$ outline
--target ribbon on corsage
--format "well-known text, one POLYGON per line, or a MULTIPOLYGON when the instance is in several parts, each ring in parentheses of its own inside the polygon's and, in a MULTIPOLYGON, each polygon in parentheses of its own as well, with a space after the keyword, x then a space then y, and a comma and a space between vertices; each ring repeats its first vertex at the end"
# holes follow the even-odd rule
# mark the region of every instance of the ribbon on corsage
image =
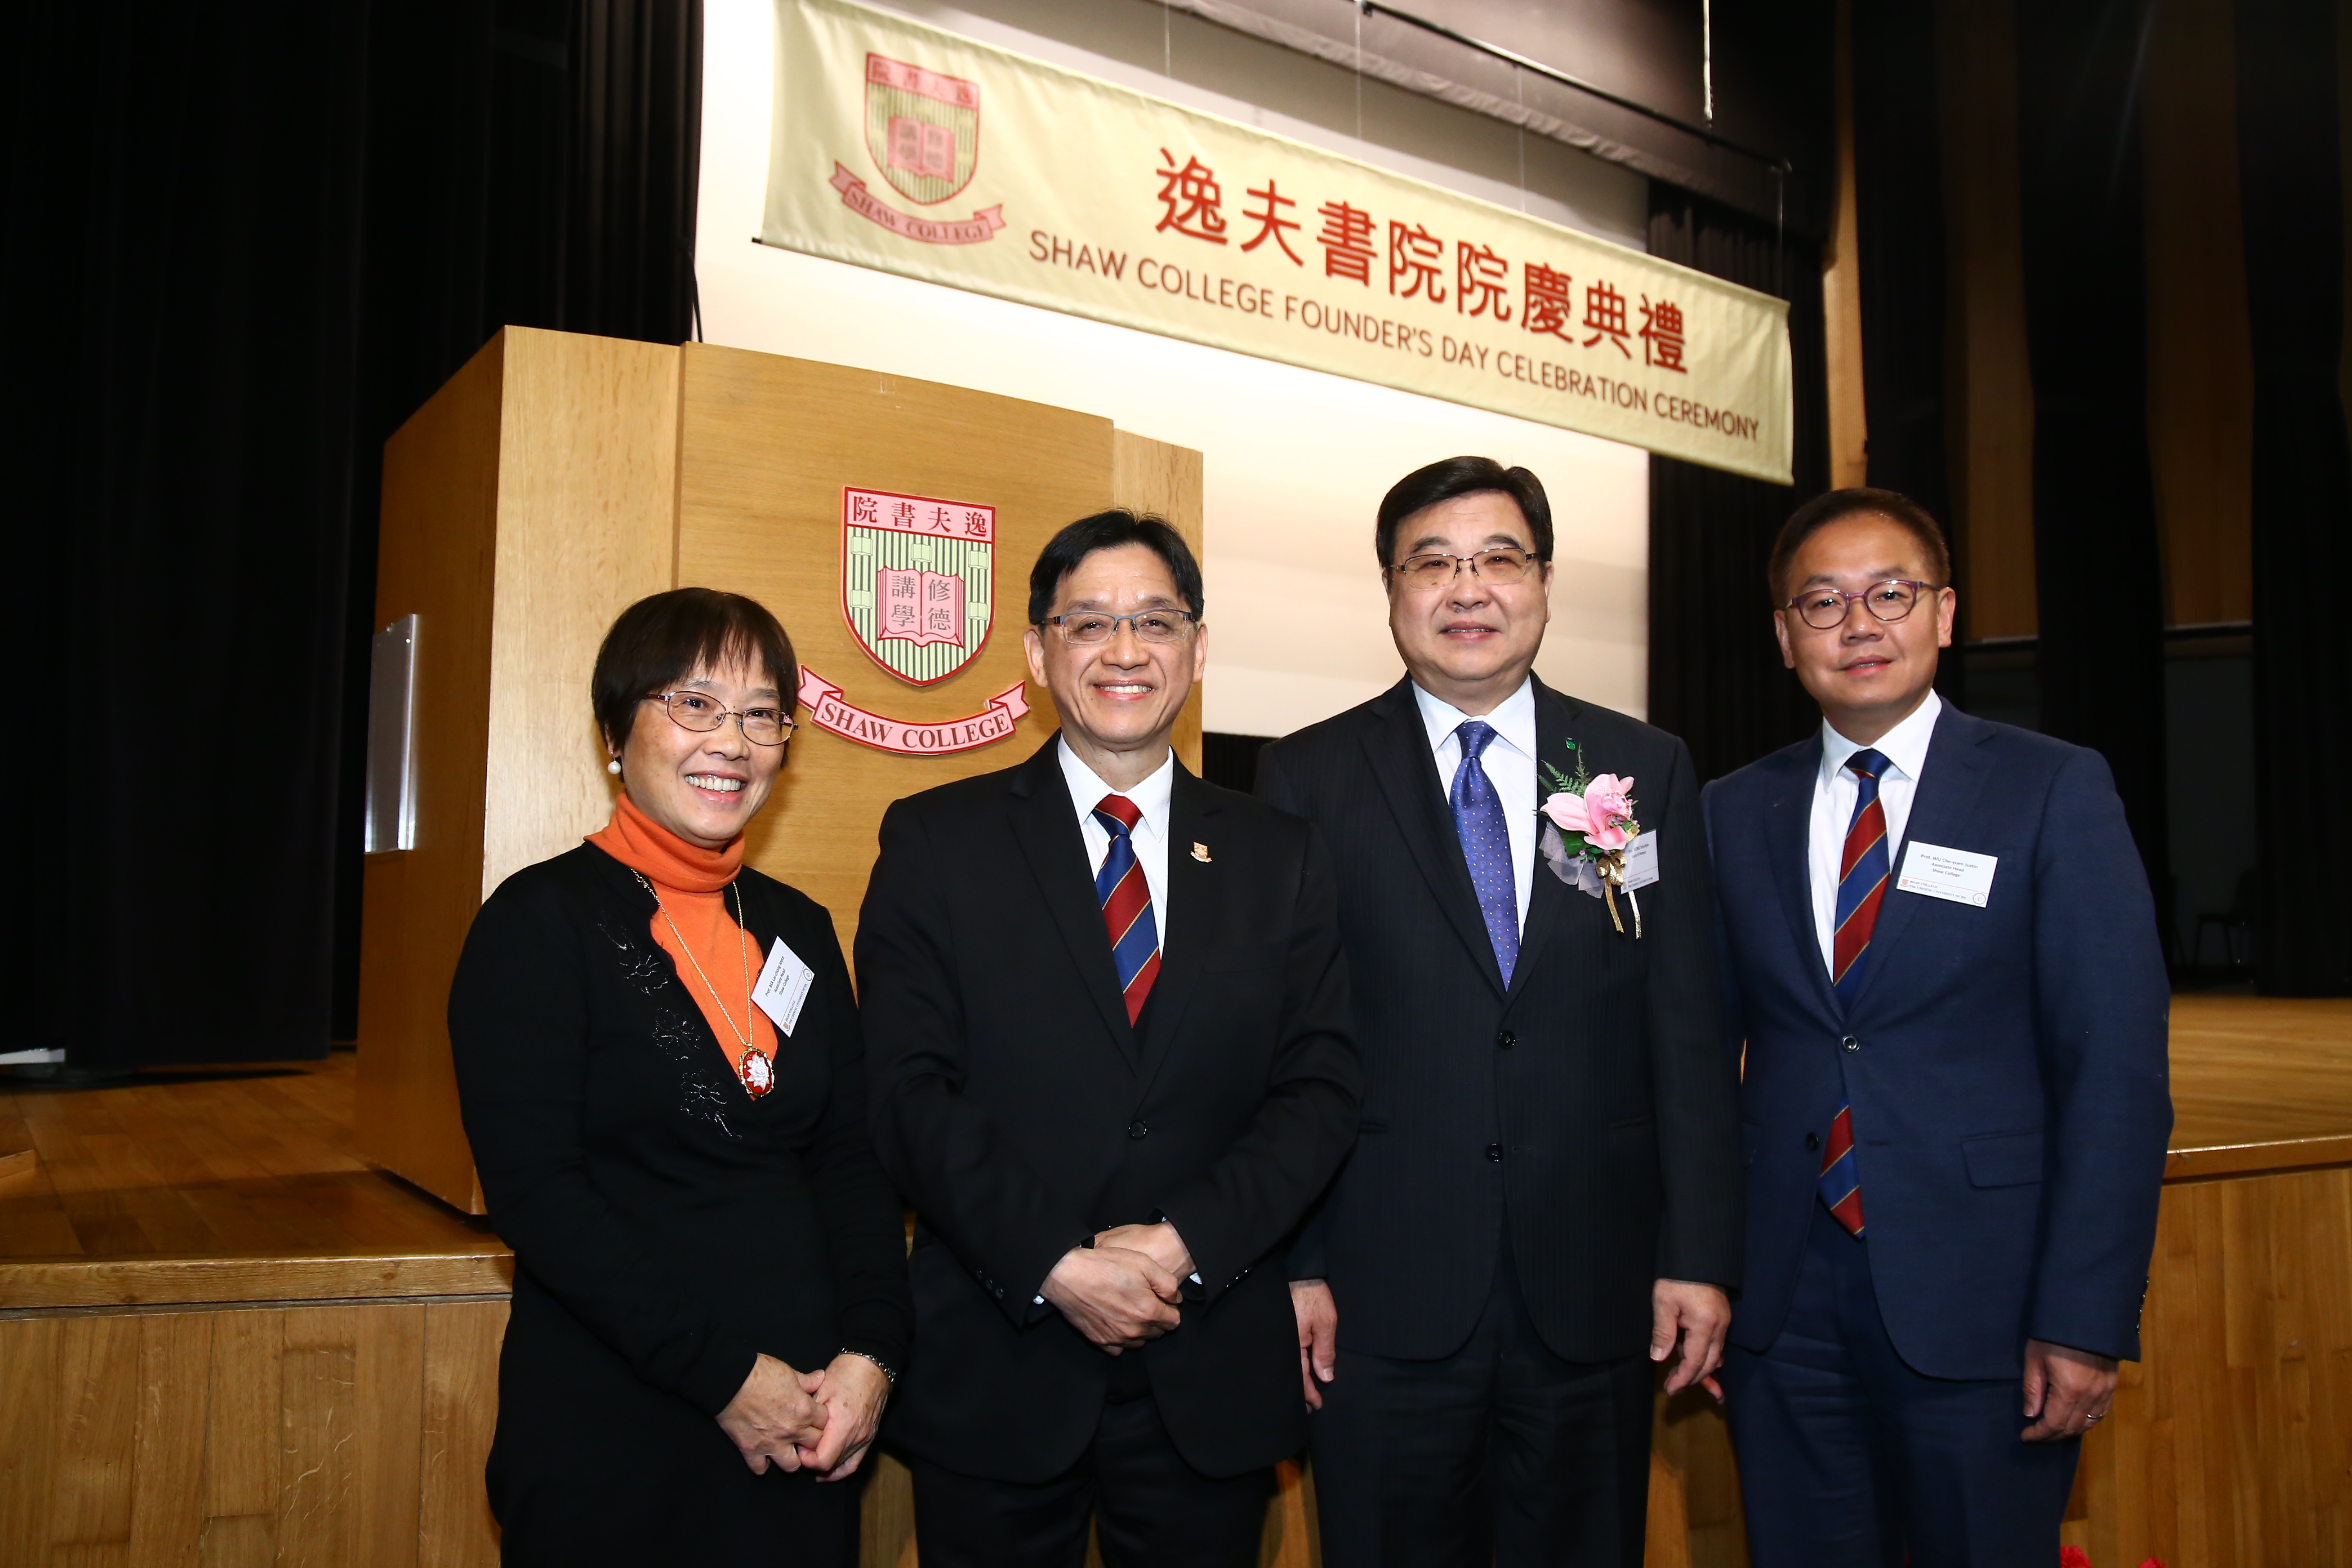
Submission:
POLYGON ((1626 882, 1626 851, 1643 829, 1633 815, 1633 779, 1611 773, 1591 774, 1573 739, 1567 743, 1576 763, 1572 775, 1548 763, 1539 769, 1551 792, 1538 809, 1546 821, 1538 840, 1540 855, 1559 879, 1606 902, 1615 929, 1622 935, 1625 928, 1617 910, 1615 892, 1623 890, 1633 916, 1635 940, 1643 935, 1638 899, 1626 882))

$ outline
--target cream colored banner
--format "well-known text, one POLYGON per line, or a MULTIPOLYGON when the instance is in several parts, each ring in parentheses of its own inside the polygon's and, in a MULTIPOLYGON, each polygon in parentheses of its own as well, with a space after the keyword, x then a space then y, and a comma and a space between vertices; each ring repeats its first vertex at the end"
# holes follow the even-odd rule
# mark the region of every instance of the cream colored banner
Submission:
POLYGON ((777 0, 775 104, 763 242, 1570 428, 1777 483, 1790 480, 1792 395, 1785 302, 1574 231, 845 0, 777 0))

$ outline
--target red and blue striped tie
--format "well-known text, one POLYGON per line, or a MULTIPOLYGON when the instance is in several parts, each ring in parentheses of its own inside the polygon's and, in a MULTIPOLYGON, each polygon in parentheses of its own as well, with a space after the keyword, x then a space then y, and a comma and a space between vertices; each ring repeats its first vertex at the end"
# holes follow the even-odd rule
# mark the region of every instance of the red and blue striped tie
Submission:
POLYGON ((1130 1024, 1139 1018, 1160 966, 1157 929, 1148 881, 1133 847, 1131 834, 1142 816, 1139 808, 1123 795, 1110 795, 1091 814, 1110 837, 1109 847, 1096 879, 1096 887, 1130 1024))
MULTIPOLYGON (((1854 752, 1844 764, 1856 774, 1859 784, 1856 805, 1843 846, 1833 925, 1832 982, 1840 1003, 1850 1007, 1862 984, 1875 921, 1885 896, 1890 867, 1885 811, 1879 796, 1881 776, 1887 763, 1881 753, 1866 748, 1854 752)), ((1817 1184, 1822 1201, 1851 1235, 1864 1236, 1864 1226, 1849 1101, 1839 1108, 1832 1121, 1817 1184)))

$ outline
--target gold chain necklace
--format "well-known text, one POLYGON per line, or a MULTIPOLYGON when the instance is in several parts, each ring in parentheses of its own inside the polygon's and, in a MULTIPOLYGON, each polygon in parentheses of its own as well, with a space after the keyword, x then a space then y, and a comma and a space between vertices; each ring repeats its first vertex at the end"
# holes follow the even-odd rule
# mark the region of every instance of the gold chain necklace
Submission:
MULTIPOLYGON (((741 1055, 736 1074, 754 1100, 762 1096, 773 1087, 772 1065, 768 1057, 754 1047, 751 1035, 736 1022, 668 912, 656 886, 644 873, 633 870, 633 874, 655 899, 658 911, 737 1039, 741 1055)), ((751 1021, 751 988, 748 968, 748 925, 744 918, 739 882, 730 885, 735 896, 735 911, 739 932, 738 946, 745 993, 747 1024, 751 1021)))

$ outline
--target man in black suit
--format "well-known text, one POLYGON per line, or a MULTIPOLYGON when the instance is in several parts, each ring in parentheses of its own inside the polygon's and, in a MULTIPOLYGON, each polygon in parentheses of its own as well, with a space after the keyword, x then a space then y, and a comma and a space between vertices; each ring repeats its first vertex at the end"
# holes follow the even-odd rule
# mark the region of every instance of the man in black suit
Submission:
POLYGON ((1530 673, 1549 616, 1553 529, 1543 487, 1528 470, 1461 457, 1409 474, 1383 499, 1376 532, 1393 636, 1409 676, 1380 698, 1266 747, 1259 762, 1260 797, 1315 823, 1334 852, 1366 1089, 1358 1147, 1289 1259, 1326 1563, 1333 1566, 1562 1563, 1637 1568, 1643 1560, 1654 1363, 1674 1358, 1669 1390, 1707 1379, 1718 1363, 1741 1247, 1734 1070, 1717 1033, 1712 887, 1692 763, 1675 736, 1548 689, 1530 673), (1559 781, 1591 777, 1580 803, 1602 818, 1573 841, 1537 810, 1559 781), (1625 857, 1622 888, 1604 880, 1612 850, 1625 857))
POLYGON ((1284 1249, 1354 1139, 1360 1100, 1331 863, 1311 830, 1295 818, 1198 780, 1175 762, 1169 737, 1204 662, 1200 570, 1181 539, 1162 521, 1111 511, 1072 524, 1049 543, 1032 574, 1027 659, 1064 720, 1060 734, 1023 764, 899 800, 887 814, 856 944, 878 1153, 919 1215, 909 1265, 918 1327, 887 1434, 912 1458, 918 1536, 926 1567, 1081 1564, 1090 1515, 1112 1564, 1255 1564, 1273 1465, 1304 1444, 1284 1249))

